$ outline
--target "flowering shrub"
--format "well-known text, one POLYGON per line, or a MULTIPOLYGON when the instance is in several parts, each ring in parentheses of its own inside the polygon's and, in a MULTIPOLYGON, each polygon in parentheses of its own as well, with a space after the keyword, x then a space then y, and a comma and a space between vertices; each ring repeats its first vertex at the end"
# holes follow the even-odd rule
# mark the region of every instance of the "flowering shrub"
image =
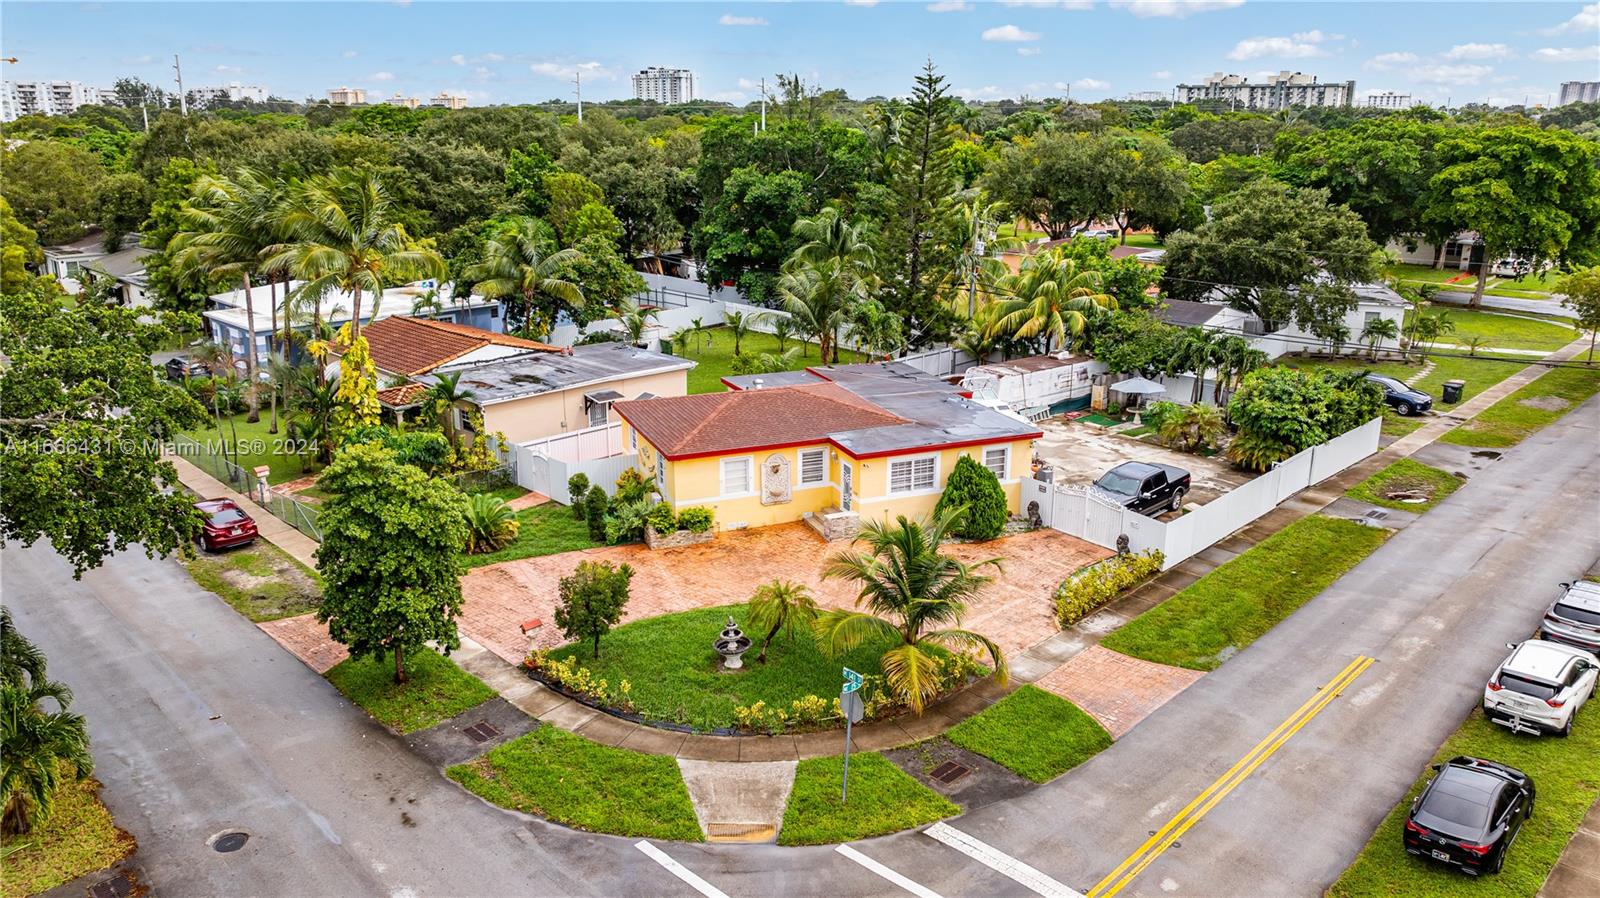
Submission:
POLYGON ((1157 549, 1137 554, 1118 555, 1077 572, 1062 583, 1055 595, 1058 624, 1064 628, 1080 620, 1121 593, 1161 570, 1164 557, 1157 549))
MULTIPOLYGON (((808 693, 787 708, 768 706, 763 700, 734 709, 735 722, 740 729, 755 731, 781 732, 790 727, 816 727, 843 719, 843 712, 838 698, 826 699, 808 693)), ((950 653, 936 659, 932 674, 941 693, 947 693, 964 686, 969 677, 986 675, 989 670, 969 655, 950 653)), ((863 718, 870 721, 903 712, 907 707, 885 687, 883 676, 876 674, 864 675, 860 692, 863 702, 863 718)))
POLYGON ((631 698, 631 683, 624 678, 613 689, 606 679, 594 677, 590 671, 573 659, 560 660, 551 658, 547 650, 536 650, 525 659, 524 666, 539 673, 547 680, 559 685, 571 693, 583 696, 599 704, 627 713, 635 710, 631 698))

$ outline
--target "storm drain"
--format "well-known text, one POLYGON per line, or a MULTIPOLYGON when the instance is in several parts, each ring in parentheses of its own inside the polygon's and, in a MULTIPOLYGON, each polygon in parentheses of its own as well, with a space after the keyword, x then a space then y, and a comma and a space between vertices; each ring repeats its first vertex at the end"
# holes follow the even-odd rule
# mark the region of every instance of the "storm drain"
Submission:
POLYGON ((1364 517, 1376 521, 1381 521, 1386 519, 1390 516, 1387 511, 1379 509, 1374 509, 1366 512, 1364 517))
POLYGON ((126 874, 118 874, 118 875, 95 884, 88 891, 90 898, 126 898, 133 892, 133 884, 126 874))
POLYGON ((484 743, 500 735, 501 731, 486 721, 481 721, 473 725, 462 730, 474 743, 484 743))
POLYGON ((214 838, 211 843, 212 850, 222 853, 231 853, 242 849, 249 839, 249 835, 243 832, 233 831, 224 833, 214 838))
POLYGON ((930 775, 934 779, 948 785, 953 783, 972 772, 973 768, 951 761, 947 761, 935 768, 930 775))

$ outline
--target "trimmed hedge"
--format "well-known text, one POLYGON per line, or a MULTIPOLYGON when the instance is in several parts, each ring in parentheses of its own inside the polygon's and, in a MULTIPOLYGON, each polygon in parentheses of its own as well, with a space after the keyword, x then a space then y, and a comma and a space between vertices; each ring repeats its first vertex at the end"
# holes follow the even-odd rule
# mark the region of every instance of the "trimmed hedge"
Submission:
POLYGON ((1157 549, 1137 554, 1117 555, 1077 572, 1058 587, 1055 598, 1058 623, 1063 628, 1070 626, 1109 602, 1121 593, 1160 571, 1165 556, 1157 549))

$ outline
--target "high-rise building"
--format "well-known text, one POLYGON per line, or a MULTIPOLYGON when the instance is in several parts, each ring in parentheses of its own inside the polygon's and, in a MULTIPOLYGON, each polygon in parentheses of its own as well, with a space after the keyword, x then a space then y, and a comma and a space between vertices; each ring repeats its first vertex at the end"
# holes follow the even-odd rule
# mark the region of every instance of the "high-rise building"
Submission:
POLYGON ((217 102, 237 102, 247 100, 257 102, 265 102, 269 94, 265 87, 243 85, 237 81, 232 81, 225 85, 190 88, 186 93, 189 104, 197 108, 205 108, 217 102))
POLYGON ((1412 95, 1399 93, 1392 91, 1384 91, 1371 94, 1366 98, 1365 105, 1369 108, 1377 108, 1395 110, 1402 110, 1409 109, 1414 105, 1412 95))
POLYGON ((12 121, 21 116, 33 114, 52 115, 67 115, 76 111, 79 106, 96 105, 105 102, 100 89, 87 86, 77 81, 6 81, 0 84, 0 120, 12 121))
POLYGON ((366 105, 366 90, 359 88, 346 87, 328 90, 328 97, 330 104, 338 106, 366 105))
POLYGON ((1245 76, 1215 72, 1199 85, 1177 84, 1178 102, 1192 102, 1200 100, 1221 100, 1241 109, 1262 110, 1276 110, 1299 106, 1351 106, 1355 93, 1355 81, 1319 83, 1316 76, 1283 70, 1264 83, 1251 83, 1245 76))
POLYGON ((427 103, 430 107, 454 110, 462 109, 468 107, 468 97, 449 93, 450 92, 442 91, 427 103))
POLYGON ((397 91, 393 96, 386 98, 382 101, 384 104, 400 106, 410 109, 416 109, 423 104, 421 99, 415 96, 406 96, 397 91))
POLYGON ((652 66, 631 75, 635 99, 650 100, 664 104, 674 104, 692 102, 695 98, 695 77, 692 70, 656 67, 652 66))
POLYGON ((1558 105, 1565 105, 1576 102, 1600 102, 1600 81, 1570 81, 1561 83, 1558 105))

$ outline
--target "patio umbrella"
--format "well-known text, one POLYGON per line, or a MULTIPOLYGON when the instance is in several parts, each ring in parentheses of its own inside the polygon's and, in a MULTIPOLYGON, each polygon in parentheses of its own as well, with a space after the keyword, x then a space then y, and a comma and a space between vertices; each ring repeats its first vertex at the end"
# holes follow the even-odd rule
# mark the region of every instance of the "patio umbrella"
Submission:
POLYGON ((1137 377, 1132 379, 1112 384, 1108 389, 1126 394, 1164 394, 1167 389, 1163 384, 1141 377, 1137 377))

